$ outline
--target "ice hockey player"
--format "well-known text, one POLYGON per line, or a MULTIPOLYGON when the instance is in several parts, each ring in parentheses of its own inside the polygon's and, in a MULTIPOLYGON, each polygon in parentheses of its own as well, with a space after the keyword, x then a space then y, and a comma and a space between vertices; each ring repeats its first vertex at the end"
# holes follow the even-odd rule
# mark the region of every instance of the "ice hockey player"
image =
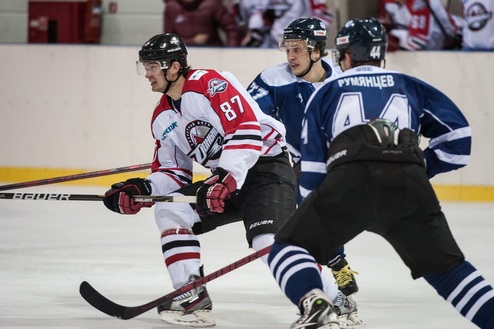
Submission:
MULTIPOLYGON (((295 177, 286 149, 284 125, 263 113, 244 87, 231 73, 207 69, 192 69, 187 62, 188 51, 183 41, 176 34, 166 33, 154 36, 145 43, 139 52, 138 66, 142 69, 153 91, 163 94, 153 113, 151 126, 156 145, 152 172, 146 179, 136 178, 114 184, 105 196, 104 203, 112 211, 123 214, 135 214, 143 207, 149 207, 153 204, 134 201, 131 195, 197 195, 197 204, 159 202, 155 206, 155 218, 161 237, 161 250, 174 288, 179 288, 201 276, 201 249, 198 235, 215 229, 219 226, 238 221, 244 221, 248 245, 257 251, 271 245, 274 240, 274 234, 296 206, 295 177), (193 162, 211 169, 212 173, 208 180, 193 182, 193 162)), ((161 318, 168 323, 199 327, 215 326, 215 321, 211 313, 212 302, 205 286, 201 286, 157 307, 161 318)), ((342 318, 353 312, 353 305, 344 299, 341 304, 342 318)), ((261 259, 267 263, 267 255, 261 259)))
MULTIPOLYGON (((270 67, 260 73, 251 83, 247 89, 265 113, 270 115, 283 123, 287 130, 286 134, 287 146, 291 156, 297 176, 300 172, 300 148, 303 116, 306 104, 312 94, 324 81, 341 73, 341 69, 326 58, 327 29, 324 23, 317 18, 298 18, 289 24, 284 31, 280 46, 280 50, 286 53, 287 61, 283 63, 270 67)), ((355 277, 356 272, 351 269, 345 257, 343 246, 336 249, 328 264, 340 289, 347 297, 358 292, 358 287, 355 277)))
POLYGON ((494 289, 465 258, 453 237, 429 179, 437 174, 460 168, 467 164, 471 149, 471 132, 467 121, 456 105, 445 95, 435 88, 416 78, 381 68, 385 58, 387 38, 384 28, 376 19, 349 20, 337 34, 335 58, 344 72, 335 79, 328 81, 315 92, 306 109, 301 152, 302 170, 301 184, 310 193, 277 233, 268 260, 272 273, 289 299, 300 308, 301 317, 292 325, 291 329, 340 328, 334 306, 322 290, 322 285, 316 264, 328 262, 331 250, 348 242, 365 230, 381 235, 390 243, 410 270, 413 279, 423 278, 464 316, 482 329, 494 329, 494 289), (430 138, 428 145, 422 152, 419 146, 418 134, 430 138))

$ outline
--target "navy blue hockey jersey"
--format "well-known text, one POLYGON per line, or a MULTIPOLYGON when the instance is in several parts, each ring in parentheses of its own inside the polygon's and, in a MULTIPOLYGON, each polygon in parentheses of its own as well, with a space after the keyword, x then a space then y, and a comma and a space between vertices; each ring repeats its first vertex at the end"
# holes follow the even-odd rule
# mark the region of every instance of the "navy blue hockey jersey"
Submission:
MULTIPOLYGON (((292 72, 287 62, 268 68, 259 74, 247 88, 252 97, 256 100, 263 112, 275 118, 283 123, 286 128, 286 136, 287 146, 294 162, 297 163, 300 158, 300 140, 302 128, 302 123, 304 111, 309 98, 318 86, 322 85, 322 83, 311 83, 301 78, 297 78, 292 72)), ((327 73, 325 78, 331 78, 342 72, 339 68, 334 68, 331 62, 323 57, 322 64, 327 73)))
POLYGON ((461 168, 468 163, 471 150, 471 130, 466 119, 457 106, 444 94, 430 85, 416 78, 396 72, 372 66, 360 66, 344 72, 334 79, 327 80, 312 96, 306 109, 302 134, 301 156, 302 160, 301 165, 302 171, 300 191, 303 197, 319 186, 327 172, 327 156, 330 143, 338 134, 351 127, 366 123, 376 118, 383 118, 393 121, 400 129, 408 128, 430 140, 424 151, 427 173, 430 178, 437 174, 461 168))

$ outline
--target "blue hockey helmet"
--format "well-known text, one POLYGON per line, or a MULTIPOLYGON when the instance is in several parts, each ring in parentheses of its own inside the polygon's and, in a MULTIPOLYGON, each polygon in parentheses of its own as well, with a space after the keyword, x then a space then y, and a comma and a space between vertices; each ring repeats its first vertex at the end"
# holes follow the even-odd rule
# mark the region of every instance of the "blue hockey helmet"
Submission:
POLYGON ((386 31, 382 24, 374 18, 358 20, 360 19, 349 20, 338 33, 335 39, 335 44, 337 52, 336 64, 343 58, 345 53, 349 53, 354 63, 384 60, 387 46, 387 36, 386 31))
POLYGON ((306 40, 309 51, 312 51, 316 49, 320 50, 321 54, 326 55, 325 50, 327 38, 327 30, 325 25, 319 18, 298 18, 288 25, 288 26, 284 31, 280 44, 280 48, 283 52, 285 49, 285 40, 306 40))

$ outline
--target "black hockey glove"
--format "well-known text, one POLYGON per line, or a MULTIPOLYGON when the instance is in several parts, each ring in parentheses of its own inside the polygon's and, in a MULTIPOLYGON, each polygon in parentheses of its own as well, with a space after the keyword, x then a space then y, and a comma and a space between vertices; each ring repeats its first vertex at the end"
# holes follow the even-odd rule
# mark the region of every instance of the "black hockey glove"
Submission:
POLYGON ((232 175, 222 168, 217 168, 209 178, 204 181, 202 186, 200 186, 196 193, 197 197, 196 211, 200 216, 204 216, 219 213, 223 213, 225 204, 224 200, 228 199, 237 188, 237 184, 232 175))
POLYGON ((245 47, 250 47, 254 48, 255 47, 259 47, 262 45, 264 37, 264 35, 260 30, 256 29, 249 31, 249 33, 248 40, 245 45, 245 47))
POLYGON ((105 205, 109 210, 122 214, 135 214, 139 212, 142 207, 151 207, 155 202, 137 202, 131 197, 134 195, 151 195, 151 186, 149 180, 140 178, 131 178, 126 181, 113 184, 110 189, 105 194, 103 201, 105 205))

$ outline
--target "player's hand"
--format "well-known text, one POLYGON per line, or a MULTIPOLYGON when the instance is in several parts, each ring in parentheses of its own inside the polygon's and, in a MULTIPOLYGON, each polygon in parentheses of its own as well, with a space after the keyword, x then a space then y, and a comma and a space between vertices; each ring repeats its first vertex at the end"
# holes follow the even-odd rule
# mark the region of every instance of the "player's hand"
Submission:
POLYGON ((237 188, 237 184, 232 175, 222 168, 218 168, 212 172, 214 174, 204 181, 202 186, 196 191, 197 199, 196 210, 200 216, 210 215, 216 213, 223 213, 225 204, 224 200, 228 199, 237 188))
POLYGON ((209 35, 205 33, 201 33, 194 36, 193 41, 195 45, 203 45, 207 43, 209 39, 209 35))
POLYGON ((109 190, 105 194, 103 201, 105 205, 109 210, 122 214, 135 214, 139 212, 142 207, 151 207, 155 202, 137 202, 131 197, 134 195, 151 195, 151 186, 149 180, 140 178, 131 178, 126 181, 113 184, 109 190))

